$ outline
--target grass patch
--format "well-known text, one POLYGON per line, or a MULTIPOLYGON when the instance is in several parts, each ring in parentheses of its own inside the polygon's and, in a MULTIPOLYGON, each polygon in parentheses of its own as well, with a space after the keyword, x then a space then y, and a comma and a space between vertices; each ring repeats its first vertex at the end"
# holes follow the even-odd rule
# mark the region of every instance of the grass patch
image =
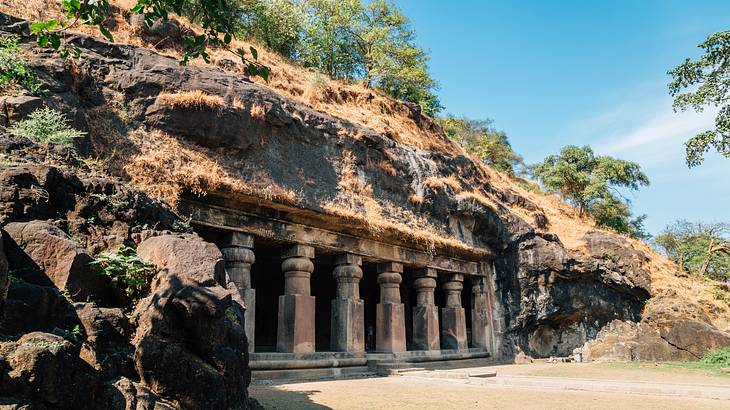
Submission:
POLYGON ((225 103, 222 97, 208 94, 200 90, 195 90, 193 91, 186 91, 175 93, 162 93, 157 97, 160 101, 174 108, 199 109, 213 108, 216 109, 224 107, 225 103))

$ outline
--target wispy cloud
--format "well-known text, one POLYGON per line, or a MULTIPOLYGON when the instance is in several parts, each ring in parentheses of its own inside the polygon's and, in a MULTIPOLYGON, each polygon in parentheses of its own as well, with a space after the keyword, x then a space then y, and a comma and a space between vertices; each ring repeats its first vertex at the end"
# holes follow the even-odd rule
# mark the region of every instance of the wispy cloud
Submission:
MULTIPOLYGON (((596 151, 602 153, 636 161, 645 166, 666 161, 677 161, 684 153, 683 142, 698 132, 712 128, 717 109, 709 109, 699 113, 692 111, 674 113, 671 107, 671 102, 668 98, 659 100, 653 105, 643 107, 642 113, 627 111, 623 113, 624 121, 623 125, 606 129, 603 137, 599 137, 595 144, 596 151)), ((615 112, 611 117, 616 117, 615 112)))

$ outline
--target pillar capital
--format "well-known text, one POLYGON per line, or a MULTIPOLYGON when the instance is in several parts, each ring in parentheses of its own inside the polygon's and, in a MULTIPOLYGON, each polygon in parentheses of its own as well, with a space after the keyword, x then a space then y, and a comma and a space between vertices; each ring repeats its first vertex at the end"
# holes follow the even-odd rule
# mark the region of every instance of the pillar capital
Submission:
POLYGON ((380 273, 391 272, 400 273, 398 274, 403 273, 403 266, 401 263, 395 262, 382 262, 384 263, 379 263, 377 266, 377 272, 380 273))
POLYGON ((334 265, 353 265, 362 266, 362 258, 360 255, 356 255, 351 253, 345 253, 337 255, 334 259, 334 265))
POLYGON ((223 236, 221 243, 222 243, 222 248, 231 247, 236 247, 253 248, 254 244, 254 239, 253 235, 241 232, 226 232, 223 236))
POLYGON ((361 257, 357 255, 347 253, 338 256, 334 259, 336 265, 333 271, 333 275, 337 282, 337 298, 359 300, 360 298, 358 285, 363 275, 361 267, 361 257))
POLYGON ((485 293, 487 290, 486 277, 482 276, 472 276, 471 279, 472 293, 476 295, 479 294, 485 293))
POLYGON ((301 257, 312 259, 315 255, 315 251, 313 247, 306 245, 299 244, 296 244, 285 247, 282 251, 282 259, 290 258, 301 257))
POLYGON ((437 278, 437 270, 433 268, 421 268, 414 271, 414 277, 417 278, 437 278))

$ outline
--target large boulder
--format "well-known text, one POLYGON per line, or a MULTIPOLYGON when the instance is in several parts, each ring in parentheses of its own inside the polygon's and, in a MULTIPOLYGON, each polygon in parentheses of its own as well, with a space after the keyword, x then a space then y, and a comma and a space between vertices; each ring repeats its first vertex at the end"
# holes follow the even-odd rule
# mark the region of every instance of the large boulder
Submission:
POLYGON ((123 377, 122 378, 106 383, 101 389, 95 402, 96 408, 110 410, 173 410, 180 407, 162 399, 148 388, 140 383, 139 383, 123 377))
POLYGON ((18 275, 29 282, 44 286, 55 286, 59 289, 68 291, 72 297, 82 299, 90 297, 99 298, 108 298, 109 290, 104 278, 94 271, 90 265, 93 259, 79 244, 70 239, 66 233, 52 223, 44 221, 12 222, 5 226, 6 232, 15 245, 10 253, 11 263, 17 267, 18 275))
POLYGON ((100 377, 104 380, 111 380, 123 376, 134 377, 133 355, 134 349, 129 341, 133 330, 122 310, 118 308, 100 308, 94 303, 75 303, 74 307, 85 332, 86 340, 81 349, 80 356, 99 372, 100 377))
POLYGON ((14 337, 25 333, 38 331, 49 332, 60 330, 69 330, 80 323, 69 301, 54 287, 42 286, 27 282, 21 279, 15 279, 10 283, 5 304, 5 316, 0 322, 0 336, 7 337, 14 337))
POLYGON ((730 335, 721 331, 714 326, 708 316, 699 305, 686 300, 679 299, 674 290, 665 290, 655 295, 645 306, 640 322, 636 322, 615 320, 601 330, 595 338, 576 350, 582 354, 586 361, 634 361, 648 361, 697 360, 713 349, 730 346, 730 335))
POLYGON ((243 325, 243 305, 236 291, 226 289, 222 255, 215 245, 205 242, 195 235, 162 235, 145 240, 138 247, 138 257, 152 262, 159 271, 151 286, 151 294, 139 303, 136 310, 139 320, 135 340, 135 367, 142 381, 155 393, 165 398, 177 401, 185 408, 243 409, 248 407, 247 387, 250 381, 247 346, 243 325))
POLYGON ((0 385, 0 396, 6 397, 19 404, 30 403, 30 408, 81 409, 91 408, 98 386, 98 380, 92 368, 78 357, 78 347, 56 335, 45 333, 35 332, 24 335, 16 342, 0 343, 0 368, 2 368, 2 381, 0 385))

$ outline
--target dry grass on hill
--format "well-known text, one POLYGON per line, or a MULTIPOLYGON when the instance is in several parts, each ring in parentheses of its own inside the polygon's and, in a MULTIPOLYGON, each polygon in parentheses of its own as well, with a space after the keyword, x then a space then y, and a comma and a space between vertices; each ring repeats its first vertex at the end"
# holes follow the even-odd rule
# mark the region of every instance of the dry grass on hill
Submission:
POLYGON ((211 95, 199 90, 195 90, 193 91, 185 91, 174 93, 163 92, 157 97, 160 101, 174 108, 201 109, 210 108, 223 108, 226 104, 222 97, 215 95, 211 95))
MULTIPOLYGON (((268 82, 258 77, 251 78, 254 82, 269 87, 286 96, 332 116, 371 128, 388 136, 398 142, 424 149, 430 149, 448 152, 460 152, 458 148, 442 133, 421 125, 407 105, 389 98, 376 90, 366 88, 361 84, 334 80, 305 68, 275 53, 267 51, 263 46, 235 39, 231 45, 232 49, 240 48, 247 49, 251 46, 257 47, 259 60, 263 64, 271 67, 272 71, 268 82)), ((0 6, 0 11, 31 20, 59 19, 63 17, 58 3, 44 0, 4 0, 0 6)), ((154 45, 145 43, 128 22, 126 13, 136 2, 132 0, 111 0, 110 3, 122 12, 112 16, 113 24, 108 25, 116 42, 142 46, 155 49, 154 45)), ((223 59, 237 60, 231 52, 221 49, 212 49, 210 53, 213 64, 223 59)), ((156 49, 161 54, 177 58, 182 57, 179 49, 156 49)), ((99 30, 90 26, 79 26, 73 30, 99 36, 99 30)), ((201 60, 195 60, 190 64, 209 66, 201 60)), ((242 72, 243 68, 239 63, 239 68, 242 72)))

